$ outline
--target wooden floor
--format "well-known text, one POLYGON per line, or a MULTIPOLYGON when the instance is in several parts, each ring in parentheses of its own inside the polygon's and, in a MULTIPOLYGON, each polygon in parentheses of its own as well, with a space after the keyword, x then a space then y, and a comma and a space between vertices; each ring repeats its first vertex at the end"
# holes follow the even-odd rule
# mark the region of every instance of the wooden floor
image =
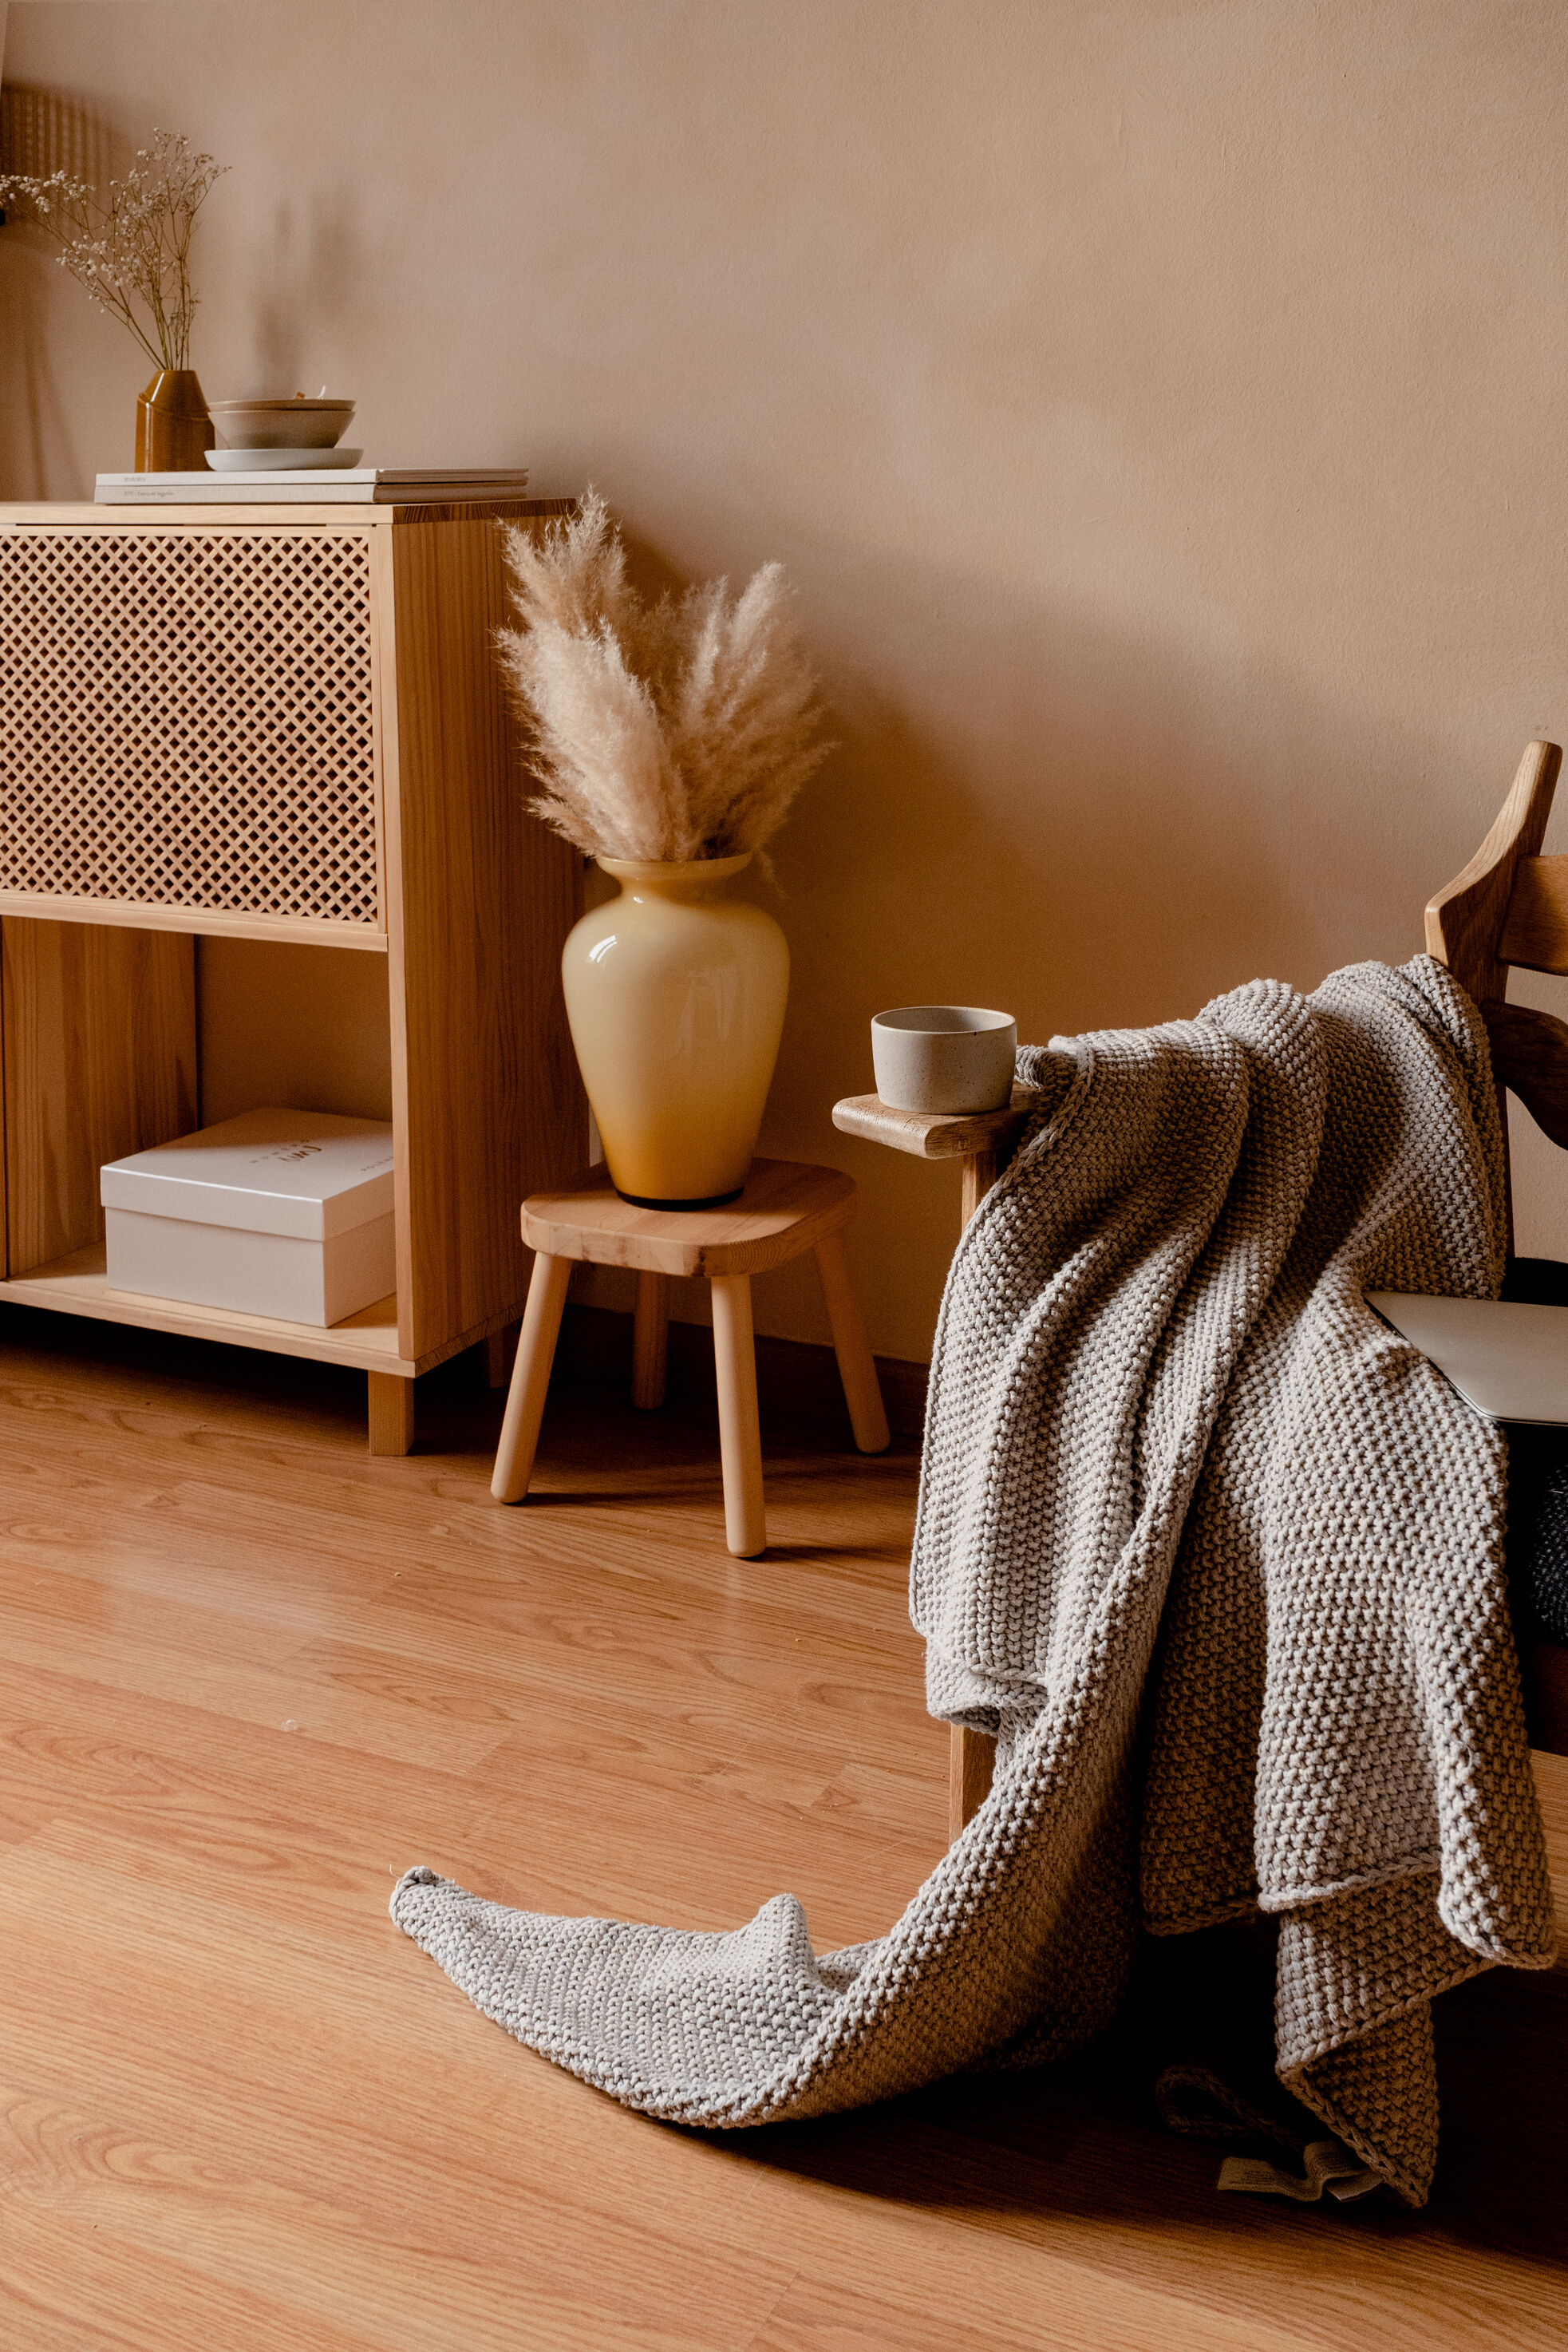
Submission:
POLYGON ((551 1402, 533 1502, 507 1512, 486 1491, 500 1408, 463 1360, 422 1382, 420 1444, 407 1461, 367 1457, 361 1376, 7 1309, 0 1327, 0 2340, 10 2352, 328 2352, 704 2347, 730 2352, 1171 2347, 1556 2347, 1568 2339, 1568 1977, 1479 1980, 1438 2005, 1445 2119, 1438 2189, 1425 2213, 1293 2207, 1216 2194, 1216 2154, 1159 2130, 1127 2038, 1054 2073, 956 2084, 846 2119, 729 2136, 693 2136, 631 2116, 507 2040, 387 1919, 392 1879, 416 1861, 515 1904, 718 1927, 786 1887, 802 1897, 820 1947, 872 1934, 891 1921, 942 1848, 947 1736, 925 1718, 904 1584, 916 1465, 910 1453, 862 1461, 830 1432, 764 1429, 773 1550, 750 1563, 725 1552, 716 1433, 694 1410, 648 1418, 580 1388, 551 1402))

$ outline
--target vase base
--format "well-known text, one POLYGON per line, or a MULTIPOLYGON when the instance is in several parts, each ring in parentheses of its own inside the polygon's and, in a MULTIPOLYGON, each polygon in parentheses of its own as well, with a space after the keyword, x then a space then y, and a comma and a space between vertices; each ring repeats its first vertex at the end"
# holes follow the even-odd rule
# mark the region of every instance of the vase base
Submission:
POLYGON ((668 1199, 632 1195, 616 1186, 617 1195, 629 1204, 661 1212, 694 1212, 708 1210, 730 1203, 739 1198, 744 1186, 721 1194, 697 1199, 668 1199))

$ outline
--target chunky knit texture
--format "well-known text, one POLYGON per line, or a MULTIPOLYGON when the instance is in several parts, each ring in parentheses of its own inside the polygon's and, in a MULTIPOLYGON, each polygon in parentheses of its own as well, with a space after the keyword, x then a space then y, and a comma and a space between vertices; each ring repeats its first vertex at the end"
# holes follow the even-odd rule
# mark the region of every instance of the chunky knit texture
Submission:
POLYGON ((635 2108, 690 2124, 740 2126, 846 2109, 977 2064, 1035 2063, 1092 2040, 1120 2003, 1139 1925, 1173 1934, 1260 1907, 1280 1915, 1276 2063, 1285 2084, 1409 2204, 1425 2199, 1437 2146, 1429 1997, 1487 1965, 1550 1966, 1555 1940, 1501 1568, 1505 1444, 1363 1300, 1366 1286, 1495 1296, 1501 1272, 1500 1137, 1481 1023, 1446 970, 1421 957, 1401 971, 1367 964, 1334 975, 1312 997, 1258 982, 1166 1029, 1062 1041, 1019 1055, 1043 1102, 1017 1155, 972 1222, 949 1274, 935 1352, 910 1589, 934 1712, 998 1734, 993 1792, 883 1939, 818 1958, 798 1902, 780 1895, 734 1934, 704 1935, 507 1911, 417 1868, 393 1891, 392 1916, 487 2013, 528 2044, 635 2108))

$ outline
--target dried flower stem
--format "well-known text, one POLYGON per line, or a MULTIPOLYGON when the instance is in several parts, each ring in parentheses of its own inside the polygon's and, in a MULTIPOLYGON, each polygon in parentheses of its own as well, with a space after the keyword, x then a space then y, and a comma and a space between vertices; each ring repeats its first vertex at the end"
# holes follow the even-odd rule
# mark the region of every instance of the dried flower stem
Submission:
POLYGON ((212 186, 225 169, 209 155, 193 153, 188 139, 155 129, 151 148, 140 151, 123 183, 111 180, 102 202, 87 184, 60 171, 44 178, 0 175, 0 207, 21 204, 59 244, 59 264, 82 285, 99 308, 126 326, 155 366, 170 370, 188 367, 191 324, 197 300, 190 285, 189 251, 195 216, 212 186))

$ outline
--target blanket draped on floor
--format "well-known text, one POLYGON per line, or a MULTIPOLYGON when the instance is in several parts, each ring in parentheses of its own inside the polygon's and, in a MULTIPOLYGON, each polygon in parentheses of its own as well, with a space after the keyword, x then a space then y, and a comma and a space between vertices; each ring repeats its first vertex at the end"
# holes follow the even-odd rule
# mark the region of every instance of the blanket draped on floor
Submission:
POLYGON ((705 1934, 510 1911, 416 1868, 394 1890, 392 1915, 490 2018, 632 2107, 695 2126, 743 2126, 849 2109, 981 2063, 1036 2063, 1082 2046, 1109 2024, 1125 1989, 1139 1927, 1172 1935, 1260 1909, 1280 1916, 1276 2060, 1281 2079, 1409 2204, 1424 2201, 1437 2150, 1430 1997, 1491 1964, 1549 1967, 1556 1945, 1503 1580, 1506 1444, 1363 1299, 1366 1287, 1494 1297, 1504 1264, 1500 1129, 1480 1018, 1445 969, 1422 956, 1406 967, 1352 966, 1309 997, 1258 982, 1166 1028, 1060 1040, 1019 1058, 1042 1099, 1017 1154, 970 1223, 947 1279, 934 1357, 910 1588, 933 1712, 998 1735, 992 1793, 883 1938, 815 1957, 800 1904, 781 1894, 737 1932, 705 1934))

